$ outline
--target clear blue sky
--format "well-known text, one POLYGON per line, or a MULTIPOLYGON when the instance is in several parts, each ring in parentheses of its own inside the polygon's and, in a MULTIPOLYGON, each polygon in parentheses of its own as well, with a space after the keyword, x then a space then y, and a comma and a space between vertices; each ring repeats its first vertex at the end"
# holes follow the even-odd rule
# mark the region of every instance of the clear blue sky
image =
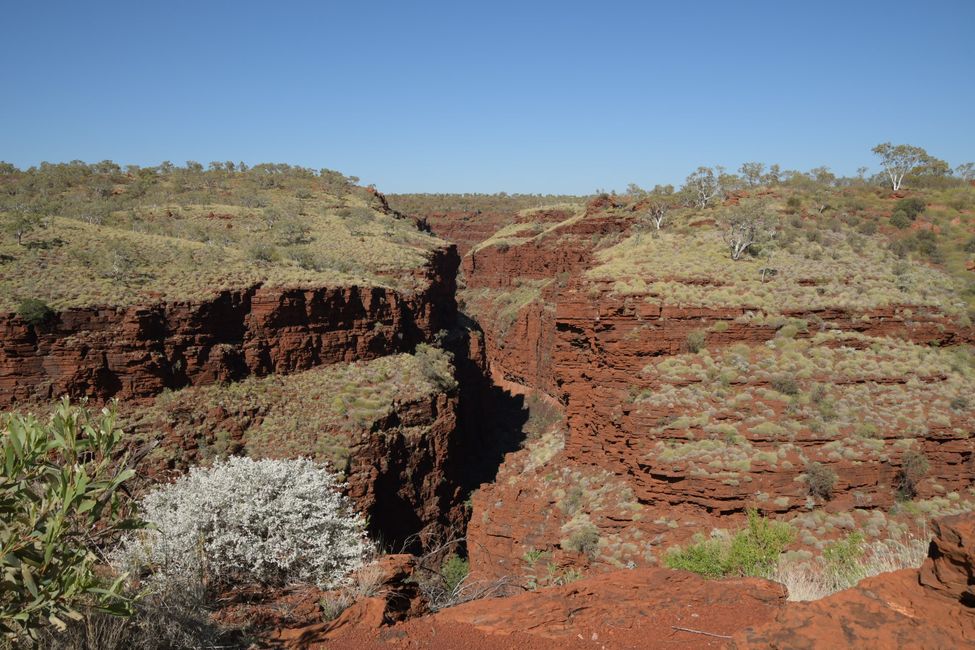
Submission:
POLYGON ((869 148, 881 141, 916 143, 955 166, 975 158, 975 0, 764 2, 572 2, 408 2, 259 2, 48 2, 6 2, 0 15, 0 53, 4 62, 0 91, 0 158, 24 167, 42 161, 114 159, 121 164, 220 160, 271 161, 337 169, 388 191, 582 192, 679 181, 698 164, 722 164, 732 169, 750 159, 801 169, 827 164, 836 172, 852 174, 859 165, 877 166, 869 148))

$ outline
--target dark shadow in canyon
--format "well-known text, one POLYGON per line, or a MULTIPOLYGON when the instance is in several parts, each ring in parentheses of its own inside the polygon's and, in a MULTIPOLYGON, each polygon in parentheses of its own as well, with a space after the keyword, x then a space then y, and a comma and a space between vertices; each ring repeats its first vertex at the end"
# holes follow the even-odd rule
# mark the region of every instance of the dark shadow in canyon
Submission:
POLYGON ((495 385, 490 376, 489 365, 484 344, 483 333, 478 323, 465 314, 458 312, 458 327, 450 336, 449 347, 454 353, 457 377, 460 391, 456 463, 452 463, 453 478, 468 494, 484 483, 493 482, 506 454, 520 449, 526 437, 525 427, 530 415, 524 396, 513 394, 495 385))

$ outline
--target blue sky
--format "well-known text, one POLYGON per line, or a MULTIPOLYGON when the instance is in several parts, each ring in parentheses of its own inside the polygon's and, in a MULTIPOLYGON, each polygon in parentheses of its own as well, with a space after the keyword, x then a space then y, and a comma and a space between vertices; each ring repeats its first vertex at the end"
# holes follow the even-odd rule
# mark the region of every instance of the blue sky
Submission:
POLYGON ((6 2, 0 23, 0 54, 5 62, 0 91, 0 158, 24 167, 42 161, 114 159, 122 164, 220 160, 271 161, 337 169, 388 191, 583 192, 682 180, 698 164, 722 164, 733 169, 746 159, 779 163, 785 168, 807 169, 824 164, 849 175, 862 165, 877 166, 869 148, 884 140, 917 144, 954 165, 975 159, 975 0, 912 2, 707 2, 406 2, 45 2, 6 2))

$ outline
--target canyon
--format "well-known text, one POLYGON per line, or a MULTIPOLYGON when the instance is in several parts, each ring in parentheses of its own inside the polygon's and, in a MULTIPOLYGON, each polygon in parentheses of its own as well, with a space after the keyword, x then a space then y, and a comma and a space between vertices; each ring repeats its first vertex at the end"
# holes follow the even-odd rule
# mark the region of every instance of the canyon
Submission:
MULTIPOLYGON (((741 521, 747 507, 794 517, 810 506, 806 483, 795 480, 809 462, 821 463, 836 475, 835 491, 825 508, 832 513, 855 511, 856 518, 894 505, 898 469, 909 447, 896 443, 906 437, 894 427, 870 433, 886 450, 868 459, 854 453, 836 456, 834 437, 804 428, 786 439, 760 430, 732 429, 748 449, 745 460, 734 446, 739 471, 704 471, 691 460, 660 461, 659 445, 687 445, 687 425, 656 430, 660 423, 697 415, 702 403, 651 405, 636 397, 699 383, 701 378, 666 380, 644 370, 669 358, 688 359, 687 340, 691 332, 706 332, 707 352, 716 355, 739 346, 762 350, 781 341, 777 336, 787 321, 814 324, 791 335, 796 342, 833 335, 823 346, 862 348, 891 339, 917 346, 971 344, 974 331, 933 309, 896 305, 858 310, 835 308, 784 310, 774 323, 753 318, 752 309, 684 306, 641 295, 620 296, 609 283, 585 277, 596 250, 626 237, 633 222, 604 200, 588 204, 582 216, 542 211, 543 232, 479 242, 457 241, 469 250, 463 261, 461 301, 483 326, 491 374, 497 383, 517 392, 538 395, 557 407, 565 421, 558 440, 510 455, 500 469, 497 480, 475 492, 468 534, 472 569, 490 576, 533 573, 524 558, 539 551, 553 556, 555 566, 583 568, 655 565, 666 547, 687 542, 697 533, 741 521), (580 528, 599 538, 600 549, 585 556, 565 544, 580 528), (509 317, 503 294, 531 287, 529 298, 509 317)), ((952 417, 930 429, 919 442, 931 470, 917 490, 921 499, 965 491, 971 486, 975 453, 971 438, 971 413, 946 410, 952 417)), ((880 383, 894 400, 910 377, 851 372, 850 377, 819 376, 821 382, 859 386, 880 383)), ((768 390, 769 378, 740 376, 731 381, 729 390, 768 390)), ((464 217, 431 215, 433 232, 456 233, 464 217)), ((923 379, 932 396, 945 389, 940 376, 923 379)), ((728 412, 715 416, 726 427, 742 418, 728 412)), ((500 230, 533 218, 511 214, 500 230)), ((698 438, 714 436, 694 425, 698 438)))
MULTIPOLYGON (((310 592, 303 621, 269 618, 266 624, 284 647, 358 647, 430 644, 437 635, 480 648, 516 643, 525 647, 816 647, 835 639, 886 647, 896 638, 916 639, 922 648, 975 641, 970 603, 975 561, 971 528, 969 505, 975 468, 970 380, 951 369, 955 351, 975 343, 973 325, 928 299, 872 304, 779 305, 769 309, 680 298, 672 288, 634 286, 597 273, 614 249, 653 235, 638 218, 646 205, 601 195, 585 204, 514 212, 435 212, 411 217, 417 229, 444 238, 412 274, 413 291, 387 286, 253 286, 220 290, 207 300, 64 309, 43 324, 0 313, 0 404, 20 407, 64 396, 122 400, 125 423, 148 453, 145 464, 147 482, 173 479, 191 466, 231 452, 276 458, 311 456, 341 471, 349 496, 390 550, 419 554, 451 549, 467 556, 472 581, 505 583, 507 598, 478 600, 427 615, 410 580, 415 559, 389 555, 386 587, 413 604, 390 611, 395 598, 367 598, 330 623, 313 622, 320 593, 310 592), (715 582, 660 567, 670 548, 691 543, 714 530, 740 527, 752 508, 803 530, 790 552, 813 554, 858 529, 875 543, 923 517, 935 538, 924 567, 867 579, 855 588, 809 603, 787 602, 783 586, 756 577, 715 582), (414 394, 390 390, 402 365, 374 370, 399 354, 427 380, 414 394), (925 471, 908 485, 920 512, 904 510, 899 493, 911 455, 924 457, 925 471), (385 390, 390 396, 372 411, 353 417, 346 410, 385 390), (248 385, 247 399, 208 393, 207 386, 248 385), (832 477, 827 495, 811 489, 812 466, 832 477), (916 621, 935 614, 950 616, 953 624, 923 631, 916 621), (447 372, 429 372, 428 349, 447 354, 447 372), (324 387, 352 392, 337 404, 324 387)), ((719 292, 734 281, 660 275, 683 291, 719 292)), ((806 277, 796 285, 829 301, 831 281, 806 277)), ((696 220, 682 228, 698 238, 714 221, 696 220)), ((383 213, 404 219, 375 191, 383 213)))

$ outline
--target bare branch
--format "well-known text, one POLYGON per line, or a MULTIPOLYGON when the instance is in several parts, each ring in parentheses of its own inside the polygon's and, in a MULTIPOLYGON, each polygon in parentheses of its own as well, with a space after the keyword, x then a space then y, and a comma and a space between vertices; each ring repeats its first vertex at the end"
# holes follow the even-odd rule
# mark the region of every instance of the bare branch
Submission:
POLYGON ((704 631, 687 628, 676 626, 671 626, 674 630, 703 635, 711 637, 727 639, 731 639, 734 637, 725 635, 717 634, 704 631))

